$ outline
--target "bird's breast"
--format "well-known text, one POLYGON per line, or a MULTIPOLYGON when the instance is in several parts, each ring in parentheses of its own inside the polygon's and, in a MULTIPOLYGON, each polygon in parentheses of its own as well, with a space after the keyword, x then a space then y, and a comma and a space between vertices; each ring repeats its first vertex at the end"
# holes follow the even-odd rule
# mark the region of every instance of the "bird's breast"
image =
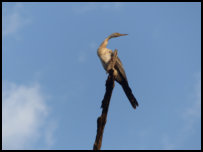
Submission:
POLYGON ((102 61, 103 62, 107 64, 111 59, 111 54, 107 53, 109 54, 102 54, 100 57, 100 58, 102 61))
POLYGON ((106 48, 105 48, 98 50, 98 55, 101 61, 104 68, 105 69, 106 69, 108 64, 111 59, 111 57, 112 51, 106 48))
POLYGON ((101 60, 105 63, 108 63, 111 59, 111 57, 112 51, 106 48, 103 48, 98 50, 98 55, 101 60))

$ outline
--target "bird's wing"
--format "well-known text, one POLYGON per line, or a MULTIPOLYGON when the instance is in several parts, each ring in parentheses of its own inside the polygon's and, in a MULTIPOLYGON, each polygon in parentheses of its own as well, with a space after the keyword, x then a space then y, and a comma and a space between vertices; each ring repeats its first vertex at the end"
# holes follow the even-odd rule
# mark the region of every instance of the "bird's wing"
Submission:
POLYGON ((117 57, 117 62, 116 60, 115 68, 118 72, 118 75, 116 79, 119 83, 120 82, 124 79, 123 78, 127 81, 127 78, 123 67, 122 64, 121 60, 117 57))
POLYGON ((123 67, 121 62, 119 58, 118 57, 115 65, 115 69, 116 69, 118 73, 116 77, 116 81, 121 85, 126 95, 130 102, 133 107, 134 109, 135 107, 135 110, 138 105, 138 103, 132 92, 132 91, 128 83, 126 75, 123 67))

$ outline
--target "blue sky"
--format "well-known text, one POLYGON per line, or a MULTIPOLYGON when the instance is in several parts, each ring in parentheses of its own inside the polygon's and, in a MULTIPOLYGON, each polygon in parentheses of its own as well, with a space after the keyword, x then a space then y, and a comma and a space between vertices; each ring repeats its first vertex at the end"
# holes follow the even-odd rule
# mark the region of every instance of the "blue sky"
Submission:
POLYGON ((92 149, 96 134, 96 121, 101 112, 100 106, 105 92, 105 83, 107 76, 96 53, 98 47, 107 36, 114 32, 125 33, 130 35, 110 40, 108 47, 113 50, 118 48, 118 55, 122 61, 132 90, 139 103, 139 107, 135 111, 131 106, 121 87, 117 83, 114 88, 103 138, 102 149, 201 149, 201 16, 201 3, 90 3, 71 3, 3 3, 2 8, 3 18, 2 39, 2 67, 3 97, 2 104, 3 118, 2 122, 3 142, 3 149, 92 149))

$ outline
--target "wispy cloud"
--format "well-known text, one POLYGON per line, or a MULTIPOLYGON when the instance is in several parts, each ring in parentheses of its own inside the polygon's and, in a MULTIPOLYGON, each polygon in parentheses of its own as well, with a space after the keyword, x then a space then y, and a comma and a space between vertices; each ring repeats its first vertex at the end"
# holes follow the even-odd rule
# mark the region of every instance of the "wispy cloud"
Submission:
POLYGON ((3 36, 7 36, 12 35, 17 33, 23 28, 31 23, 31 19, 25 16, 25 15, 22 10, 24 9, 24 7, 22 3, 16 3, 11 9, 12 3, 7 3, 3 5, 3 11, 4 9, 2 16, 2 34, 3 36), (7 8, 5 10, 4 8, 6 4, 7 4, 7 8))
POLYGON ((96 52, 99 45, 95 42, 93 41, 91 42, 90 42, 88 46, 83 50, 78 52, 77 59, 78 63, 84 63, 88 60, 88 56, 91 56, 92 52, 92 51, 96 52))
MULTIPOLYGON (((179 147, 184 144, 187 140, 192 140, 191 137, 195 130, 197 124, 199 125, 201 121, 201 73, 197 73, 196 75, 195 73, 195 82, 193 90, 191 90, 192 98, 191 103, 189 107, 186 107, 182 110, 181 115, 180 115, 183 122, 179 129, 179 133, 174 137, 169 136, 171 135, 165 134, 163 137, 163 141, 164 149, 180 149, 179 147)), ((195 149, 200 149, 200 147, 196 147, 195 149)), ((189 148, 188 146, 188 148, 186 147, 188 150, 189 148)), ((201 146, 200 144, 199 146, 201 146)))
POLYGON ((85 2, 87 3, 83 3, 78 5, 79 4, 74 5, 73 10, 75 13, 79 13, 79 14, 88 12, 93 11, 98 11, 96 10, 100 11, 109 10, 115 11, 120 9, 122 5, 122 3, 120 2, 110 2, 106 3, 102 2, 104 3, 92 2, 85 2))
POLYGON ((47 98, 41 91, 39 83, 32 86, 20 85, 13 84, 15 83, 3 82, 2 99, 2 138, 2 144, 3 149, 32 149, 34 144, 40 139, 44 139, 47 145, 53 144, 53 133, 54 129, 47 120, 50 112, 48 106, 46 102, 47 98), (46 128, 47 132, 46 133, 42 132, 41 128, 46 128))
POLYGON ((78 55, 77 61, 80 63, 82 63, 86 62, 87 58, 87 52, 83 51, 80 51, 78 55))
POLYGON ((99 46, 100 45, 95 42, 91 42, 89 46, 90 48, 90 50, 95 51, 98 49, 99 46))
POLYGON ((56 123, 53 121, 48 124, 49 126, 49 128, 48 126, 45 132, 45 142, 47 146, 48 147, 52 146, 56 141, 54 140, 57 139, 53 136, 55 135, 53 134, 58 126, 57 123, 56 123))
POLYGON ((194 86, 193 97, 193 99, 191 103, 190 107, 188 107, 184 110, 183 115, 183 119, 187 121, 188 123, 186 128, 185 126, 185 130, 188 131, 190 131, 194 125, 194 123, 198 120, 200 120, 201 116, 201 73, 199 73, 195 75, 196 83, 194 86))

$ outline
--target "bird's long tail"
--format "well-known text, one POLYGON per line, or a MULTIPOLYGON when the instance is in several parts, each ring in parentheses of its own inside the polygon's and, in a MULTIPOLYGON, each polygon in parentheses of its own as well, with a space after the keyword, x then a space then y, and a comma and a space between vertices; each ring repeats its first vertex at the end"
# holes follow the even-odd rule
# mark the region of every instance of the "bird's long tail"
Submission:
POLYGON ((138 105, 138 103, 132 92, 131 88, 130 88, 128 83, 124 78, 124 81, 123 79, 121 83, 120 83, 123 89, 131 104, 134 109, 136 109, 136 108, 138 105))

